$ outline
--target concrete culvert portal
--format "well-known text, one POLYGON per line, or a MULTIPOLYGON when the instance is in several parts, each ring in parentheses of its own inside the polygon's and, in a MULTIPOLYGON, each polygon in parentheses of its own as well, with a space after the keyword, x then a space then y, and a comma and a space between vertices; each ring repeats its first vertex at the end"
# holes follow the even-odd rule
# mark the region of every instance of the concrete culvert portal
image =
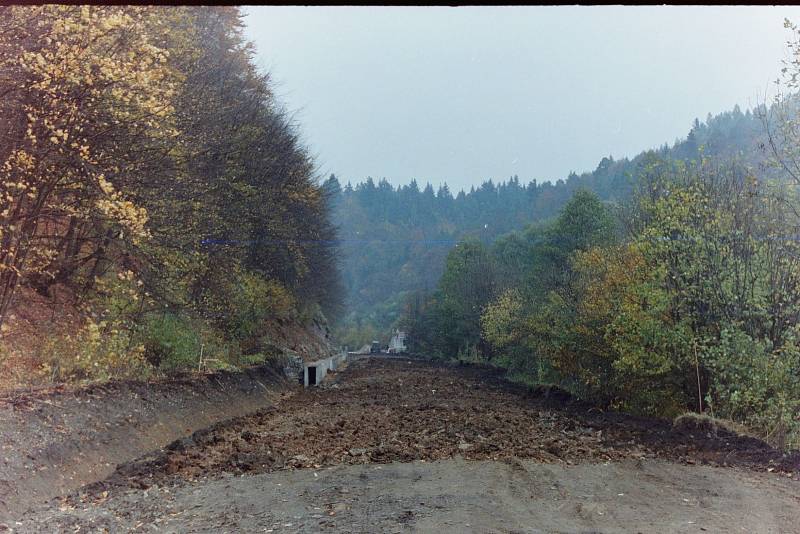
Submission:
POLYGON ((308 369, 308 384, 311 385, 316 385, 317 382, 316 377, 316 373, 317 369, 316 366, 309 366, 308 369))

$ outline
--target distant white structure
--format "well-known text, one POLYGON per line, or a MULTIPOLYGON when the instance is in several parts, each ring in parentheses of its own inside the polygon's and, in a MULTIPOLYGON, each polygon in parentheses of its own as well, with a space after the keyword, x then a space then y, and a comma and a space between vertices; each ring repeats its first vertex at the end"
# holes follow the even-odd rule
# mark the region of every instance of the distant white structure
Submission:
POLYGON ((399 330, 396 330, 395 334, 391 338, 388 348, 388 353, 403 353, 407 350, 405 345, 406 333, 399 330))

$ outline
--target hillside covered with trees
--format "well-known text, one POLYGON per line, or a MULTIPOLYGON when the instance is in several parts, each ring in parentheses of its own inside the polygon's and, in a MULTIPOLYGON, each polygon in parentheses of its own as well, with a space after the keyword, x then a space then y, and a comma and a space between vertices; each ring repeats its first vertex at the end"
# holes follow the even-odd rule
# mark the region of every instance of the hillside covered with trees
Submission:
POLYGON ((0 5, 0 505, 0 532, 529 532, 532 524, 546 532, 800 532, 800 491, 800 29, 782 17, 800 15, 800 8, 501 6, 449 9, 377 6, 30 5, 0 5), (764 78, 784 43, 789 57, 761 105, 690 120, 696 111, 741 99, 764 78), (632 147, 665 131, 687 135, 639 153, 604 155, 610 147, 632 147), (588 157, 601 159, 586 172, 547 177, 588 157), (437 174, 477 184, 461 192, 434 181, 437 174), (363 176, 377 168, 409 182, 399 187, 385 178, 363 176), (484 176, 499 171, 532 176, 484 176))
POLYGON ((0 8, 3 30, 0 34, 0 176, 0 362, 6 387, 72 379, 134 376, 198 366, 198 354, 216 367, 264 359, 265 322, 324 323, 323 315, 337 312, 340 285, 331 243, 335 238, 327 196, 318 184, 313 163, 271 89, 270 80, 253 66, 252 49, 242 38, 239 10, 231 7, 14 6, 0 8))
MULTIPOLYGON (((781 448, 800 445, 800 232, 798 180, 797 80, 800 61, 788 62, 776 102, 753 115, 733 113, 694 126, 687 139, 670 148, 646 153, 624 164, 631 179, 614 199, 603 185, 601 169, 573 193, 555 217, 489 241, 467 236, 448 252, 442 276, 433 290, 414 293, 408 299, 399 323, 408 329, 413 350, 440 357, 489 362, 506 368, 521 381, 533 384, 555 384, 597 406, 653 416, 674 417, 690 412, 734 422, 781 448)), ((798 58, 798 39, 790 46, 794 58, 798 58)))
POLYGON ((151 375, 190 369, 239 366, 262 362, 275 351, 273 333, 286 327, 326 329, 328 319, 337 324, 338 341, 353 348, 388 335, 393 327, 406 328, 414 350, 437 357, 490 361, 533 383, 555 383, 598 405, 653 415, 675 415, 689 409, 743 422, 782 447, 800 440, 800 277, 796 184, 800 184, 796 97, 800 61, 787 62, 782 95, 773 103, 743 112, 739 108, 695 122, 685 138, 627 159, 603 158, 595 170, 556 181, 489 180, 465 193, 414 181, 396 189, 385 180, 344 183, 332 175, 324 182, 273 91, 269 77, 255 68, 238 9, 225 7, 14 6, 0 8, 4 31, 0 33, 0 176, 0 388, 151 375))
POLYGON ((764 120, 769 110, 763 107, 743 112, 737 107, 732 110, 694 122, 686 138, 628 159, 603 158, 594 171, 571 175, 553 182, 532 180, 526 184, 516 176, 504 181, 487 180, 479 187, 453 193, 445 183, 437 188, 428 183, 423 186, 414 179, 406 186, 394 187, 385 178, 376 182, 371 178, 355 185, 343 183, 334 175, 324 184, 334 200, 334 219, 340 231, 343 278, 347 296, 347 314, 338 329, 340 341, 353 347, 385 336, 400 318, 404 303, 416 291, 432 291, 443 272, 448 251, 460 240, 470 238, 488 245, 500 236, 534 223, 552 219, 579 189, 592 190, 604 203, 621 204, 627 201, 654 159, 691 161, 704 157, 720 160, 737 158, 773 177, 776 172, 766 164, 767 153, 764 136, 764 120))

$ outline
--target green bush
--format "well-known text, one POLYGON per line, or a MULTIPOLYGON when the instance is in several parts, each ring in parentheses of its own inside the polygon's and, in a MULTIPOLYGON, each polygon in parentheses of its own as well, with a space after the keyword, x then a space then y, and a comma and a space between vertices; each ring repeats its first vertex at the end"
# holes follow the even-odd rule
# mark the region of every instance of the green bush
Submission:
MULTIPOLYGON (((483 334, 511 372, 544 380, 541 362, 547 363, 557 383, 576 395, 607 406, 648 415, 672 417, 688 410, 703 412, 748 426, 757 434, 778 447, 800 446, 800 350, 798 344, 800 305, 800 245, 783 237, 790 212, 763 183, 738 166, 715 167, 705 163, 680 167, 637 199, 627 221, 630 235, 616 247, 598 237, 580 240, 580 230, 592 226, 563 217, 543 234, 546 247, 534 247, 526 266, 530 273, 484 308, 481 320, 483 334)), ((600 210, 573 210, 572 219, 600 210)))
POLYGON ((263 328, 265 321, 269 319, 287 320, 295 315, 295 303, 291 294, 277 281, 265 279, 258 275, 244 272, 238 275, 234 280, 229 302, 226 308, 225 331, 230 339, 245 340, 258 335, 263 328))
POLYGON ((800 352, 793 339, 778 350, 773 350, 770 343, 765 340, 755 340, 736 327, 727 327, 722 330, 719 342, 703 351, 702 356, 703 364, 711 370, 712 382, 706 401, 716 415, 756 428, 765 439, 780 447, 800 447, 800 352))
POLYGON ((197 366, 200 355, 201 341, 200 337, 190 321, 185 317, 170 313, 149 317, 144 324, 143 335, 144 357, 153 367, 163 371, 171 371, 191 368, 197 366))
POLYGON ((111 272, 95 279, 92 292, 85 300, 83 310, 86 314, 85 319, 77 330, 69 334, 54 332, 41 336, 34 359, 40 362, 39 369, 41 375, 54 382, 107 380, 121 378, 144 378, 152 371, 144 356, 144 348, 134 336, 135 317, 139 308, 141 291, 132 270, 118 273, 111 272))

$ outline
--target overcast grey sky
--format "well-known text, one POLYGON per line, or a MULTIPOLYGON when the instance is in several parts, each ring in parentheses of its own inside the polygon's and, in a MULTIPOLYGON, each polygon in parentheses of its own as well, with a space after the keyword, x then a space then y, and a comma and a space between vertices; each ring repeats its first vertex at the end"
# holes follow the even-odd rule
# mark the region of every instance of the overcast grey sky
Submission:
POLYGON ((257 45, 257 64, 271 73, 279 99, 293 112, 322 174, 335 173, 345 182, 384 177, 396 185, 414 179, 436 185, 446 181, 455 191, 491 178, 499 181, 517 173, 522 181, 564 179, 570 171, 593 170, 603 155, 628 156, 686 135, 693 118, 755 104, 778 75, 790 33, 782 27, 784 17, 800 23, 800 7, 566 7, 245 7, 246 36, 257 45))

